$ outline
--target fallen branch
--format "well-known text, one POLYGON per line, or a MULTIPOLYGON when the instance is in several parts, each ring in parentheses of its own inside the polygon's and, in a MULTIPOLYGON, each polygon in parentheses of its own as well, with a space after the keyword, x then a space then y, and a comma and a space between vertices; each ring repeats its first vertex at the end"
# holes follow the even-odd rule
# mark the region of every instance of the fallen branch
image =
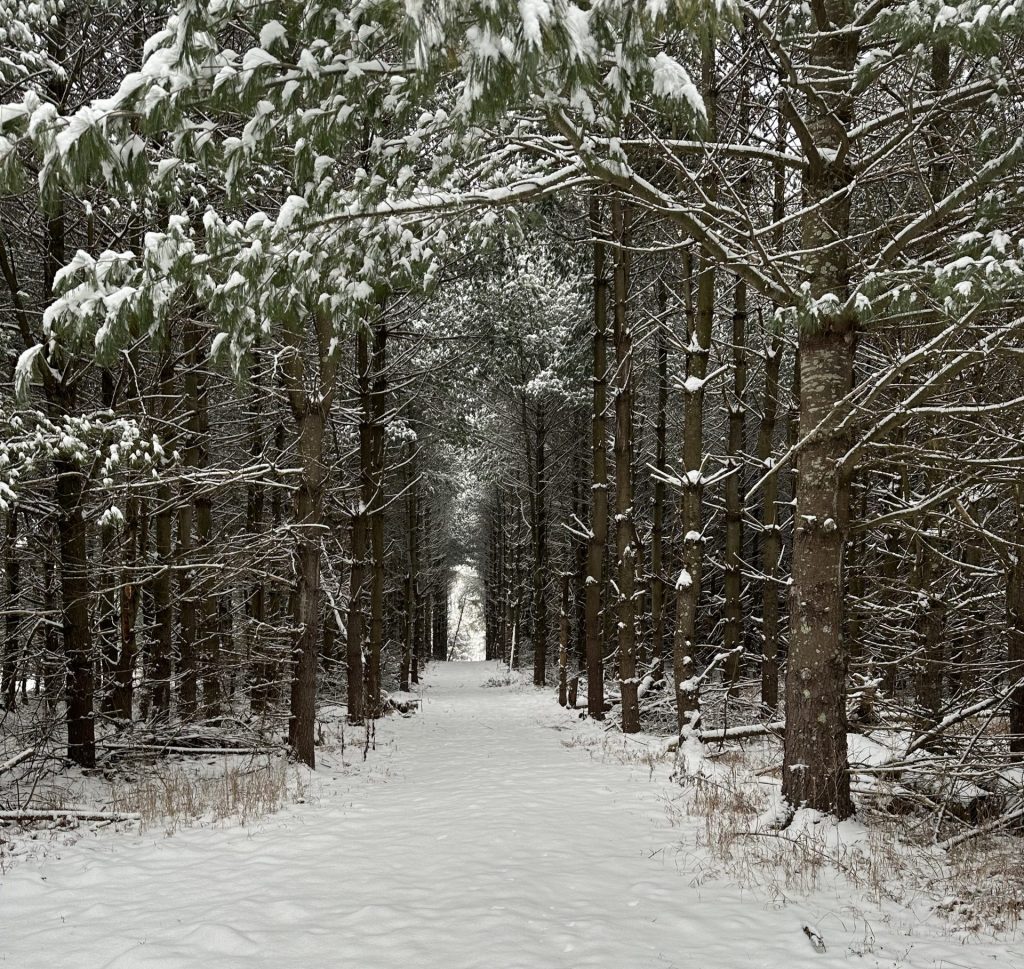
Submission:
MULTIPOLYGON (((720 741, 784 733, 785 727, 785 721, 775 721, 764 724, 755 724, 743 725, 722 729, 700 730, 699 739, 703 742, 720 741)), ((675 751, 678 747, 679 737, 674 737, 668 741, 663 749, 665 753, 675 751)))
POLYGON ((1010 690, 984 700, 952 713, 943 718, 940 722, 918 736, 908 745, 903 755, 904 758, 931 742, 951 727, 957 724, 1006 701, 1012 695, 1012 691, 1021 685, 1019 681, 1010 690))
POLYGON ((70 819, 85 821, 141 821, 141 814, 132 812, 109 812, 84 809, 46 810, 31 810, 0 811, 0 822, 31 821, 52 821, 70 819))
POLYGON ((1024 806, 1014 811, 981 825, 939 843, 939 847, 947 851, 963 843, 976 837, 1006 828, 1015 822, 1024 819, 1024 806))
POLYGON ((284 748, 280 747, 214 747, 192 746, 175 746, 155 744, 111 744, 97 743, 95 748, 117 753, 148 752, 185 754, 192 755, 224 755, 228 754, 247 755, 274 754, 283 752, 284 748))
POLYGON ((34 746, 25 749, 0 765, 0 775, 12 769, 19 764, 32 757, 37 750, 34 746))
POLYGON ((784 733, 785 727, 785 721, 774 721, 764 724, 756 724, 744 725, 717 730, 700 730, 700 736, 701 741, 718 741, 784 733))

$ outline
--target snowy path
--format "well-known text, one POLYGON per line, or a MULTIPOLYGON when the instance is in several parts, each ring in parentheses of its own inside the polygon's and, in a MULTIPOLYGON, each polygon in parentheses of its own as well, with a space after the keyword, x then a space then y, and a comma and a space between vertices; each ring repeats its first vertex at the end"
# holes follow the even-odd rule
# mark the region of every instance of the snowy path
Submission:
POLYGON ((515 969, 659 969, 804 969, 851 965, 871 968, 1024 966, 1024 948, 990 943, 967 947, 925 929, 909 937, 874 912, 870 926, 876 937, 863 956, 852 951, 871 933, 833 897, 831 910, 806 908, 825 936, 830 950, 818 955, 800 930, 802 910, 779 906, 719 879, 696 888, 687 853, 672 850, 686 835, 667 823, 663 787, 644 769, 600 762, 561 743, 571 722, 545 695, 479 688, 491 670, 483 664, 453 664, 434 672, 422 716, 386 722, 379 736, 392 749, 379 751, 373 770, 326 780, 317 804, 295 806, 254 828, 189 829, 167 839, 154 835, 105 837, 70 848, 62 859, 17 867, 0 880, 0 966, 15 969, 320 969, 515 969))

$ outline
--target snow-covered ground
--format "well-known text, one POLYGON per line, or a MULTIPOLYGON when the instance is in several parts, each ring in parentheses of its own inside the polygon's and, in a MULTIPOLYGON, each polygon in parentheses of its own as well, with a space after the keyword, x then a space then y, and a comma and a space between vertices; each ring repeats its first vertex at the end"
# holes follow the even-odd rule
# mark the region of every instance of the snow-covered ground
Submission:
POLYGON ((745 889, 726 873, 708 876, 688 822, 666 806, 677 793, 662 768, 592 756, 595 748, 577 743, 595 731, 554 706, 549 692, 481 686, 500 669, 492 663, 436 665, 430 672, 420 715, 384 720, 365 766, 361 750, 348 746, 346 769, 338 754, 323 756, 319 791, 309 804, 294 805, 251 828, 190 828, 170 837, 108 833, 64 849, 61 857, 19 864, 0 879, 0 966, 16 969, 317 969, 325 966, 358 969, 575 969, 805 969, 844 965, 909 969, 971 969, 1024 966, 1024 944, 981 941, 964 945, 937 917, 927 921, 889 902, 882 908, 840 885, 797 900, 745 889), (821 934, 827 950, 817 952, 803 926, 821 934))

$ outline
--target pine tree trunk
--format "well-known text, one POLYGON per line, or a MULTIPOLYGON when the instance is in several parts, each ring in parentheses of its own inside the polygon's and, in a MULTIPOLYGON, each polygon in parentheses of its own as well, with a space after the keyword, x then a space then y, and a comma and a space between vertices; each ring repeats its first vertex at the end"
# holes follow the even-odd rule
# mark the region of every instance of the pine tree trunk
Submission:
POLYGON ((533 637, 533 684, 540 687, 545 685, 546 675, 548 622, 546 594, 548 563, 547 559, 546 464, 546 411, 544 402, 538 399, 536 411, 533 485, 534 531, 534 566, 533 599, 534 624, 533 637))
MULTIPOLYGON (((778 709, 780 624, 779 591, 779 576, 783 548, 778 506, 779 476, 773 471, 762 485, 760 534, 761 538, 762 604, 761 645, 761 703, 766 712, 773 713, 778 709)), ((762 319, 761 328, 764 335, 764 392, 762 414, 757 443, 758 474, 763 474, 773 470, 774 443, 779 407, 779 382, 783 348, 781 333, 774 327, 769 335, 762 319)), ((775 232, 774 245, 781 250, 785 240, 783 222, 786 206, 786 170, 780 161, 773 164, 773 189, 772 220, 779 227, 775 232)), ((780 155, 786 150, 787 128, 785 117, 784 94, 780 94, 777 106, 777 126, 776 149, 780 155)))
MULTIPOLYGON (((680 526, 683 532, 682 547, 682 566, 675 585, 676 599, 676 627, 673 648, 673 669, 677 692, 676 703, 678 729, 696 731, 699 726, 699 691, 697 683, 696 658, 697 613, 700 595, 704 537, 702 529, 703 433, 704 386, 712 331, 715 277, 713 267, 703 258, 698 276, 696 311, 691 314, 688 309, 688 340, 686 346, 686 375, 683 406, 684 422, 681 469, 680 526)), ((684 265, 685 287, 689 291, 689 257, 684 265)))
POLYGON ((724 569, 724 628, 723 647, 731 654, 726 665, 726 676, 730 695, 734 694, 741 667, 740 649, 743 640, 742 617, 742 568, 743 554, 742 455, 744 448, 745 420, 747 287, 744 280, 738 280, 735 287, 732 323, 732 353, 733 387, 732 399, 728 401, 728 431, 726 465, 729 474, 725 488, 726 543, 724 569))
POLYGON ((315 766, 315 721, 321 602, 320 590, 324 492, 327 476, 324 458, 323 439, 335 389, 337 357, 332 351, 334 336, 333 323, 326 309, 318 308, 313 317, 317 349, 318 372, 314 375, 307 372, 301 349, 305 336, 302 329, 304 320, 295 319, 287 334, 290 352, 283 366, 290 407, 296 424, 301 474, 293 499, 293 532, 296 542, 294 553, 296 583, 292 613, 299 631, 293 648, 294 667, 292 672, 289 723, 289 744, 296 758, 311 767, 315 766))
POLYGON ((605 247, 601 240, 602 232, 600 205, 595 195, 590 202, 590 222, 594 251, 594 313, 595 327, 593 345, 593 395, 591 449, 592 457, 591 513, 590 537, 588 547, 585 609, 588 715, 597 720, 604 720, 603 646, 602 637, 601 598, 603 587, 603 568, 608 525, 607 502, 606 401, 607 363, 606 358, 607 280, 605 273, 605 247))
MULTIPOLYGON (((200 627, 195 578, 195 551, 194 536, 195 514, 194 485, 183 485, 178 520, 178 537, 179 615, 180 631, 176 673, 178 715, 185 720, 194 719, 198 707, 198 644, 200 627)), ((184 394, 188 408, 186 440, 184 459, 186 466, 195 468, 199 459, 198 431, 199 419, 197 360, 195 350, 199 343, 198 328, 192 318, 186 318, 182 340, 189 360, 184 379, 184 394)))
MULTIPOLYGON (((942 706, 942 684, 945 661, 944 627, 945 607, 937 586, 935 573, 937 556, 930 543, 938 536, 930 533, 917 535, 914 577, 919 613, 915 621, 916 656, 913 664, 915 692, 926 728, 938 722, 942 706)), ((933 517, 925 512, 921 526, 931 521, 933 517)))
POLYGON ((289 744, 297 759, 311 767, 315 766, 314 733, 320 609, 320 537, 318 528, 322 520, 323 488, 324 477, 322 443, 326 415, 320 404, 311 400, 307 403, 305 412, 298 415, 298 445, 303 471, 294 499, 294 520, 296 537, 295 566, 297 581, 294 618, 299 631, 294 650, 289 727, 289 744))
MULTIPOLYGON (((1007 669, 1011 693, 1009 705, 1009 751, 1019 759, 1024 756, 1024 552, 1018 547, 1011 550, 1007 568, 1006 585, 1007 669)), ((1024 483, 1017 482, 1011 493, 1018 536, 1024 531, 1024 483)))
POLYGON ((629 214, 617 196, 611 202, 613 234, 617 244, 614 268, 614 303, 613 334, 616 360, 615 383, 615 451, 616 541, 618 584, 618 644, 622 731, 626 733, 638 732, 640 728, 637 667, 635 600, 637 540, 633 517, 632 442, 633 430, 633 371, 632 342, 627 313, 628 287, 628 269, 629 214))
MULTIPOLYGON (((826 424, 832 407, 851 389, 854 321, 840 309, 829 311, 827 302, 817 317, 803 324, 799 337, 800 431, 804 445, 797 458, 798 483, 790 599, 790 643, 786 684, 786 726, 782 794, 792 810, 804 806, 844 819, 853 813, 848 772, 845 696, 848 658, 843 636, 843 552, 848 526, 848 472, 840 479, 836 465, 846 451, 845 441, 826 424)), ((843 153, 846 125, 852 122, 852 100, 844 84, 833 84, 816 100, 808 100, 808 126, 819 156, 805 169, 802 243, 811 299, 828 296, 841 309, 848 291, 847 240, 850 226, 849 167, 843 153)), ((811 44, 811 60, 817 70, 849 79, 857 54, 857 35, 847 29, 852 15, 848 0, 823 0, 815 15, 818 32, 811 44)))
POLYGON ((18 539, 17 505, 10 503, 6 512, 6 527, 4 559, 7 593, 5 627, 6 633, 2 648, 2 662, 0 666, 0 697, 3 709, 11 710, 15 707, 18 664, 21 613, 17 607, 20 594, 20 562, 17 545, 18 539))
POLYGON ((370 436, 371 442, 371 471, 370 500, 367 504, 371 547, 370 628, 366 702, 369 715, 374 719, 382 714, 381 660, 383 641, 385 571, 384 524, 385 496, 385 432, 384 419, 387 388, 385 370, 387 330, 382 320, 375 325, 372 361, 373 377, 370 436))
POLYGON ((409 484, 407 495, 408 561, 405 592, 405 610, 404 645, 401 670, 400 689, 407 692, 410 688, 415 651, 417 606, 417 586, 419 567, 418 492, 416 480, 415 444, 411 444, 408 464, 409 484))
POLYGON ((668 350, 665 329, 666 297, 664 284, 659 281, 659 317, 656 348, 658 381, 656 422, 655 427, 655 468, 651 536, 651 604, 653 673, 656 679, 661 677, 664 666, 665 612, 665 591, 663 555, 663 536, 665 525, 665 485, 662 477, 667 471, 667 450, 668 350))
MULTIPOLYGON (((154 519, 154 537, 157 572, 152 582, 154 634, 149 669, 152 711, 157 719, 166 720, 170 714, 173 643, 173 606, 171 597, 173 564, 173 501, 171 486, 162 480, 157 487, 154 519)), ((166 429, 172 417, 174 396, 174 354, 170 347, 161 354, 158 381, 158 400, 156 409, 166 429)))
MULTIPOLYGON (((778 576, 781 553, 781 537, 778 519, 778 475, 773 473, 769 475, 762 486, 761 497, 761 539, 762 607, 761 702, 766 711, 773 712, 778 708, 779 607, 779 581, 778 576)), ((783 342, 777 333, 773 333, 765 349, 764 386, 764 399, 757 446, 758 469, 761 473, 771 470, 774 439, 778 408, 778 386, 783 342)))
MULTIPOLYGON (((835 437, 823 433, 806 445, 798 457, 798 486, 790 603, 791 628, 786 687, 786 731, 783 782, 783 794, 791 808, 805 806, 844 818, 852 813, 847 767, 845 698, 847 659, 842 633, 842 558, 847 524, 842 515, 845 502, 839 492, 847 486, 838 480, 835 467, 844 450, 835 437)), ((850 389, 850 348, 841 331, 801 335, 801 431, 804 436, 827 415, 833 403, 850 389)))
POLYGON ((570 575, 567 571, 561 574, 561 605, 560 612, 558 678, 558 702, 563 707, 568 706, 568 682, 570 621, 569 617, 570 609, 570 575))
MULTIPOLYGON (((221 714, 221 691, 217 633, 216 629, 213 573, 208 564, 211 554, 213 532, 212 511, 212 493, 206 488, 200 487, 194 495, 194 554, 201 567, 200 577, 196 587, 196 665, 202 681, 202 704, 204 716, 215 717, 221 714)), ((197 329, 194 343, 190 343, 190 372, 194 375, 190 449, 191 466, 201 474, 210 464, 209 385, 206 373, 206 343, 197 329)))
POLYGON ((83 474, 68 461, 59 458, 54 460, 56 479, 56 500, 58 511, 58 542, 60 551, 62 614, 66 687, 68 757, 81 767, 95 767, 94 675, 89 607, 90 598, 87 536, 82 507, 83 474))
POLYGON ((138 647, 136 625, 139 602, 139 587, 133 578, 137 562, 142 558, 142 525, 140 501, 136 496, 128 499, 123 548, 124 563, 120 579, 119 628, 119 645, 113 672, 113 679, 110 697, 112 714, 124 720, 131 720, 133 716, 134 682, 138 647))
POLYGON ((350 545, 351 560, 348 614, 346 627, 348 720, 353 724, 361 724, 366 716, 364 689, 363 638, 364 629, 365 577, 368 537, 367 516, 370 494, 370 452, 371 448, 370 427, 370 385, 369 338, 365 327, 359 327, 356 336, 356 365, 359 394, 360 416, 358 432, 360 465, 360 499, 351 516, 350 545))
MULTIPOLYGON (((100 569, 97 577, 99 586, 97 632, 99 648, 100 701, 103 712, 110 715, 113 711, 113 698, 115 671, 117 663, 118 612, 116 602, 116 582, 113 564, 116 557, 117 541, 117 530, 112 522, 103 522, 100 531, 100 569)), ((115 408, 115 384, 113 376, 108 368, 102 368, 101 373, 100 395, 103 408, 113 412, 115 408)))

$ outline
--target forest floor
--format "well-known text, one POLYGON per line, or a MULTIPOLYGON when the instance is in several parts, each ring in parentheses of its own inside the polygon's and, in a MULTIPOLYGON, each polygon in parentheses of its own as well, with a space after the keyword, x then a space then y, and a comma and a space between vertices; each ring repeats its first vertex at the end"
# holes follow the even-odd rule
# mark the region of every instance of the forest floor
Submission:
MULTIPOLYGON (((365 763, 361 746, 325 746, 305 799, 245 827, 220 825, 138 834, 106 830, 48 856, 22 861, 0 876, 0 966, 15 969, 320 969, 461 969, 660 969, 804 969, 846 965, 908 969, 973 969, 1024 966, 1024 944, 1019 935, 967 937, 934 911, 934 900, 885 898, 846 878, 841 867, 793 882, 792 876, 748 878, 749 867, 708 846, 709 817, 692 817, 678 807, 682 795, 662 758, 643 755, 645 739, 625 742, 555 706, 549 693, 522 686, 482 686, 501 671, 492 663, 451 663, 431 668, 418 715, 382 720, 365 763)), ((858 839, 856 824, 835 831, 858 839)), ((807 853, 789 858, 798 870, 807 853)))

